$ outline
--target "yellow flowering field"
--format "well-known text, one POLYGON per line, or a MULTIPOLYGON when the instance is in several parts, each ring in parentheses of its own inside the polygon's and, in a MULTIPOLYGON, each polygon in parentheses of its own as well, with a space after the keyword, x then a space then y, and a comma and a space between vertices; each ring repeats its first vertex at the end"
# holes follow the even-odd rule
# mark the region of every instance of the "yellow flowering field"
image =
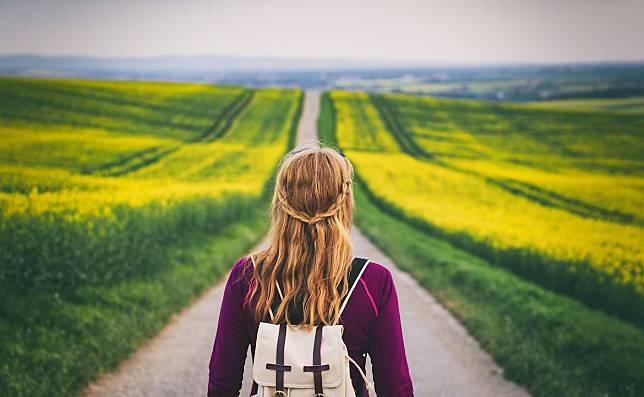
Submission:
POLYGON ((301 94, 295 90, 247 90, 243 88, 192 84, 115 82, 16 79, 2 78, 0 83, 0 220, 1 284, 24 288, 51 288, 64 292, 81 285, 108 283, 150 270, 155 256, 145 253, 188 232, 213 231, 243 216, 261 198, 271 174, 290 143, 298 116, 301 94))
POLYGON ((589 304, 637 321, 644 321, 644 159, 644 114, 626 114, 607 111, 572 110, 541 106, 427 98, 399 95, 371 95, 333 91, 331 97, 336 113, 336 131, 338 144, 350 157, 373 199, 383 207, 427 230, 532 280, 575 297, 589 304), (376 113, 380 118, 367 122, 359 115, 376 113), (374 137, 385 137, 387 148, 373 143, 374 137), (391 150, 392 137, 396 139, 397 150, 391 150))

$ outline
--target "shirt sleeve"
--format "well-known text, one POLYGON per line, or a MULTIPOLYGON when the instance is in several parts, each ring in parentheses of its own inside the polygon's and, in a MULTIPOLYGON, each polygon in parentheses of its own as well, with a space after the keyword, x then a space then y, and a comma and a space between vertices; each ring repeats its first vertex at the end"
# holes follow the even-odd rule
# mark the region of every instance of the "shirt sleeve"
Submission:
POLYGON ((238 397, 241 390, 243 374, 250 338, 242 304, 243 300, 239 291, 241 283, 237 283, 241 277, 241 259, 233 267, 230 273, 224 290, 214 343, 209 365, 208 397, 214 396, 221 397, 238 397))
POLYGON ((369 354, 371 359, 376 392, 378 396, 385 396, 408 397, 413 396, 413 387, 406 357, 397 294, 391 273, 387 269, 382 285, 382 298, 369 340, 369 354))

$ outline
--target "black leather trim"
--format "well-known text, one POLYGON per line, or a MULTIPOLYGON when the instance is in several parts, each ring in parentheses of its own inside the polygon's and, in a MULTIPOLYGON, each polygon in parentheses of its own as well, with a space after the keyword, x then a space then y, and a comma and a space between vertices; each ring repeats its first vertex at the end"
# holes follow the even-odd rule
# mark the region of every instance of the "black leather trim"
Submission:
POLYGON ((292 367, 288 365, 283 365, 270 363, 266 363, 266 369, 268 369, 278 371, 283 371, 287 372, 291 371, 292 367))
POLYGON ((329 364, 325 364, 323 365, 318 365, 304 366, 303 369, 304 372, 317 372, 330 370, 330 368, 329 364))
MULTIPOLYGON (((278 338, 276 356, 276 363, 279 367, 284 365, 284 353, 286 333, 287 327, 286 329, 287 323, 281 323, 279 327, 279 331, 278 338)), ((276 391, 284 391, 284 371, 279 368, 276 372, 276 391)))
MULTIPOLYGON (((324 325, 321 324, 317 326, 315 336, 314 342, 313 357, 313 362, 314 366, 321 366, 321 353, 322 333, 324 325)), ((313 374, 314 378, 314 382, 315 392, 317 396, 323 394, 322 379, 322 375, 321 371, 315 371, 313 374)))

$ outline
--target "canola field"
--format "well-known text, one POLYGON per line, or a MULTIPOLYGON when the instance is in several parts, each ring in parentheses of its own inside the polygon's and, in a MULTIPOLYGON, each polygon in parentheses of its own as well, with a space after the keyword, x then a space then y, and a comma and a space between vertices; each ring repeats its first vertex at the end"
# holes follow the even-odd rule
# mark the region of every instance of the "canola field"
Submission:
POLYGON ((275 168, 285 152, 292 147, 301 106, 300 90, 276 89, 251 90, 242 87, 193 84, 0 78, 0 318, 0 396, 74 396, 102 372, 110 371, 156 333, 184 306, 225 274, 231 263, 265 233, 266 219, 262 217, 275 168))
POLYGON ((380 206, 420 227, 537 283, 579 299, 587 304, 644 325, 644 113, 595 108, 570 108, 555 104, 520 104, 332 91, 330 95, 335 111, 337 143, 352 160, 358 175, 372 197, 380 206))
POLYGON ((14 79, 2 78, 0 84, 0 281, 3 286, 22 291, 48 289, 64 293, 80 286, 109 284, 136 274, 154 271, 155 264, 148 261, 146 253, 190 231, 215 231, 224 223, 242 216, 261 196, 272 173, 291 141, 291 131, 297 118, 301 94, 295 90, 248 90, 244 88, 193 84, 14 79))

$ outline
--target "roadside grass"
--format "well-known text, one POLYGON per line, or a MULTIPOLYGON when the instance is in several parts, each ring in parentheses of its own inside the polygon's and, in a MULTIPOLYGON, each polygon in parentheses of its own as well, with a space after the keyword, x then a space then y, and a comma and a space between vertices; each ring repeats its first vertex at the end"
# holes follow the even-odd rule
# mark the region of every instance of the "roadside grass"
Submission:
POLYGON ((248 212, 244 218, 223 228, 215 234, 189 233, 156 255, 164 262, 163 269, 142 278, 128 280, 109 287, 93 286, 79 289, 69 297, 33 294, 26 299, 18 296, 3 296, 0 302, 3 320, 0 324, 1 354, 7 360, 0 368, 0 396, 74 396, 103 372, 112 370, 147 340, 159 332, 173 316, 217 281, 229 270, 233 263, 262 238, 268 229, 269 221, 264 202, 248 212))

